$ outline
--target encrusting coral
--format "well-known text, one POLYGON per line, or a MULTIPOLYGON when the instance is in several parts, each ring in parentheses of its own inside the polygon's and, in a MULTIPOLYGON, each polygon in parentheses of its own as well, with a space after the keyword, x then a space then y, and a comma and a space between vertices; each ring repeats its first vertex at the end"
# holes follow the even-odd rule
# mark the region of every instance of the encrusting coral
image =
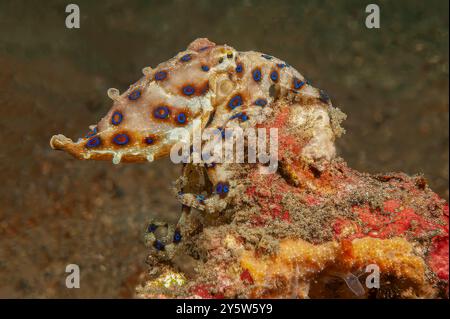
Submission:
MULTIPOLYGON (((61 135, 53 136, 50 143, 54 149, 61 149, 80 159, 111 160, 115 163, 151 161, 168 155, 180 140, 181 129, 188 133, 186 141, 191 141, 196 129, 215 129, 219 139, 226 139, 229 128, 256 129, 266 132, 276 129, 276 169, 268 173, 270 165, 248 161, 238 163, 209 160, 206 156, 194 163, 192 159, 197 151, 195 143, 189 142, 190 150, 181 176, 174 186, 174 193, 183 205, 180 221, 174 226, 151 220, 146 230, 145 240, 150 248, 148 279, 137 288, 137 296, 145 298, 352 298, 435 298, 448 296, 448 204, 431 191, 423 177, 394 173, 371 175, 352 170, 335 153, 334 139, 343 133, 340 123, 346 116, 333 105, 325 92, 315 88, 297 71, 282 60, 257 52, 239 52, 226 45, 217 45, 206 39, 197 39, 174 58, 157 66, 143 69, 144 77, 134 84, 122 95, 112 88, 107 93, 114 101, 113 107, 85 138, 75 142, 61 135), (379 272, 379 283, 368 285, 374 270, 379 272)), ((203 142, 201 149, 226 148, 215 138, 203 142)), ((248 139, 244 149, 252 149, 248 139)))

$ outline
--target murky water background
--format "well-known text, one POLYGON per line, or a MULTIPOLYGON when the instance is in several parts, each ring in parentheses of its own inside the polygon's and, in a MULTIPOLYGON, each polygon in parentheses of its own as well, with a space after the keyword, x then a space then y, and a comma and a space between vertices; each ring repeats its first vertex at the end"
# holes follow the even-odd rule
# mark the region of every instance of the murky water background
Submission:
POLYGON ((81 136, 106 113, 111 103, 105 94, 108 87, 117 87, 122 91, 141 76, 142 66, 153 66, 173 56, 196 37, 207 37, 218 43, 226 43, 242 51, 254 49, 282 58, 299 70, 316 86, 327 90, 335 104, 349 115, 344 125, 348 133, 338 141, 339 151, 352 167, 367 172, 403 171, 412 174, 422 172, 435 191, 448 200, 448 131, 448 1, 378 1, 381 8, 381 30, 369 30, 364 27, 366 1, 198 1, 73 1, 81 8, 81 29, 65 29, 65 1, 1 1, 0 6, 0 127, 3 139, 0 151, 0 297, 130 297, 139 274, 145 269, 144 261, 146 253, 141 238, 146 219, 154 217, 176 222, 180 207, 169 193, 169 187, 180 171, 169 160, 153 163, 115 166, 111 163, 77 161, 62 153, 51 151, 48 142, 53 134, 61 132, 74 139, 81 136), (65 286, 65 266, 71 262, 81 267, 81 288, 69 290, 65 286))

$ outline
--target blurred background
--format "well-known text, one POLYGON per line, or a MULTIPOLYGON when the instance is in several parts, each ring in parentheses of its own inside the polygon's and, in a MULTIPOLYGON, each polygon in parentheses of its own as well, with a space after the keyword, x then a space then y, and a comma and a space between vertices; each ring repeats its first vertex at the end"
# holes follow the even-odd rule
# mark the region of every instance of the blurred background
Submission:
POLYGON ((449 160, 448 155, 449 124, 448 85, 448 1, 376 1, 381 10, 381 29, 365 28, 365 7, 374 1, 263 1, 259 0, 227 1, 198 0, 194 1, 0 1, 0 129, 5 139, 0 151, 0 297, 125 297, 131 297, 139 276, 146 269, 145 260, 146 250, 141 239, 146 221, 154 217, 176 223, 180 208, 168 189, 181 170, 166 159, 151 164, 115 165, 109 162, 82 162, 49 148, 49 139, 53 134, 62 133, 74 139, 81 136, 106 113, 111 104, 105 93, 110 86, 123 91, 140 77, 143 66, 153 66, 172 57, 197 37, 206 37, 219 44, 226 43, 241 51, 256 50, 284 59, 311 80, 312 84, 327 91, 335 104, 349 116, 344 123, 347 133, 338 142, 339 153, 353 168, 366 172, 404 171, 409 174, 423 173, 431 186, 441 197, 448 199, 449 160), (79 264, 81 271, 81 289, 65 288, 65 266, 70 263, 79 264), (81 13, 81 29, 67 29, 65 7, 70 3, 78 3, 81 13))

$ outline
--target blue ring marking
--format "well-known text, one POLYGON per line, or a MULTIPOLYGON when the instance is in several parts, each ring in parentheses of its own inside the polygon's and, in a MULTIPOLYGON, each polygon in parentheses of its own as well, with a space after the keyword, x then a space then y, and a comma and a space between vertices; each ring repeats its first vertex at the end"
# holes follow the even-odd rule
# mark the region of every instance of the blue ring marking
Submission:
POLYGON ((227 194, 229 191, 229 185, 225 183, 218 183, 215 188, 215 192, 218 194, 227 194))
POLYGON ((128 143, 129 142, 129 138, 128 135, 124 134, 118 134, 113 138, 113 142, 118 145, 124 145, 128 143))
POLYGON ((237 95, 230 99, 228 105, 231 109, 235 109, 237 107, 242 105, 243 101, 242 102, 242 97, 239 95, 237 95))
POLYGON ((158 227, 158 226, 154 224, 150 224, 147 229, 147 231, 153 233, 158 227))
POLYGON ((299 89, 304 86, 305 82, 300 80, 296 78, 295 77, 293 81, 294 87, 295 89, 299 89))
POLYGON ((267 105, 267 100, 262 98, 257 99, 254 103, 255 105, 263 107, 267 105))
POLYGON ((209 66, 205 65, 203 65, 202 64, 201 69, 206 72, 209 71, 210 67, 209 69, 209 66))
POLYGON ((184 87, 183 88, 183 92, 184 94, 189 96, 195 93, 195 91, 194 87, 193 87, 189 85, 188 85, 184 87))
POLYGON ((145 143, 150 145, 154 143, 154 139, 151 137, 145 137, 144 142, 145 140, 145 143))
POLYGON ((270 60, 274 57, 271 56, 266 54, 262 54, 261 57, 266 58, 264 59, 270 60))
POLYGON ((177 230, 174 232, 173 241, 175 243, 179 243, 181 241, 182 237, 181 233, 177 230))
POLYGON ((156 81, 160 81, 164 80, 167 76, 167 72, 165 71, 160 71, 156 73, 154 77, 156 81))
POLYGON ((277 81, 279 76, 277 71, 272 71, 270 75, 271 80, 275 82, 277 81))
POLYGON ((128 99, 131 100, 137 100, 141 95, 141 90, 139 89, 137 89, 135 90, 128 95, 128 99))
POLYGON ((254 80, 254 81, 259 82, 261 79, 261 71, 259 69, 255 69, 257 70, 254 70, 252 75, 254 80))
POLYGON ((228 193, 229 189, 229 186, 225 184, 224 186, 223 184, 223 193, 228 193))
POLYGON ((100 138, 97 136, 98 137, 94 137, 87 141, 89 142, 86 143, 86 147, 91 148, 99 146, 101 142, 100 138))
POLYGON ((243 69, 243 67, 241 63, 240 63, 236 66, 235 70, 237 73, 241 73, 243 69))
POLYGON ((86 137, 84 138, 89 138, 97 134, 97 127, 96 127, 84 136, 86 137))
POLYGON ((156 108, 153 113, 154 117, 161 119, 166 119, 169 115, 169 110, 167 106, 160 106, 156 108))
POLYGON ((115 111, 117 112, 114 112, 111 118, 111 122, 113 125, 117 125, 121 123, 123 119, 123 115, 119 111, 115 111), (116 118, 116 117, 118 117, 117 121, 116 118))
POLYGON ((165 247, 164 243, 160 242, 162 241, 156 240, 155 239, 154 246, 157 250, 161 251, 165 249, 165 247))
POLYGON ((242 122, 243 121, 244 122, 248 120, 248 116, 245 114, 241 114, 240 118, 242 122))
POLYGON ((280 63, 276 65, 278 66, 276 67, 282 68, 286 67, 286 64, 280 63))
POLYGON ((186 122, 187 118, 185 113, 179 113, 176 119, 178 123, 183 124, 186 122))
POLYGON ((182 56, 180 60, 184 62, 186 62, 190 60, 191 60, 192 56, 191 54, 186 54, 182 56))

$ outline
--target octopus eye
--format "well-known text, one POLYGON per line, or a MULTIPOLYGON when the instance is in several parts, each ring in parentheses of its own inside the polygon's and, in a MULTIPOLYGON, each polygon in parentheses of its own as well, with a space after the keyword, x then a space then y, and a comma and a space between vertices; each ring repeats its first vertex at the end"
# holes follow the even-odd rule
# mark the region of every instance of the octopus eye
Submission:
POLYGON ((270 60, 274 57, 271 56, 266 54, 262 54, 261 57, 266 58, 264 59, 270 60))
POLYGON ((129 138, 128 135, 124 134, 118 134, 113 138, 113 142, 118 145, 125 145, 129 142, 129 138))
POLYGON ((191 60, 192 59, 192 55, 190 54, 186 54, 184 55, 179 59, 183 62, 187 62, 191 60))
POLYGON ((101 143, 101 141, 99 137, 97 136, 98 137, 94 137, 90 139, 89 139, 85 146, 89 148, 93 148, 99 146, 101 143))
POLYGON ((261 79, 261 73, 260 69, 255 69, 257 70, 254 70, 252 74, 254 81, 259 82, 261 79))
POLYGON ((160 106, 156 108, 153 113, 154 116, 159 119, 164 119, 168 118, 170 112, 168 107, 166 106, 160 106))
POLYGON ((239 106, 240 106, 244 103, 243 102, 241 95, 237 95, 230 99, 228 105, 232 110, 239 106))
POLYGON ((128 99, 131 100, 137 100, 141 95, 141 90, 139 89, 137 89, 135 90, 128 95, 128 99))
POLYGON ((167 72, 165 71, 160 71, 156 73, 154 78, 155 78, 156 81, 160 81, 164 80, 167 76, 167 72))
POLYGON ((122 122, 123 118, 122 112, 121 114, 119 111, 115 111, 117 112, 114 112, 111 119, 111 123, 114 125, 118 125, 122 122))
POLYGON ((237 73, 241 73, 243 71, 243 67, 241 63, 240 63, 236 66, 235 70, 237 73))
POLYGON ((293 83, 294 89, 299 89, 304 86, 305 82, 298 79, 299 78, 294 78, 293 83))
POLYGON ((206 72, 209 71, 209 66, 205 65, 203 65, 202 64, 201 69, 206 72))
POLYGON ((195 93, 195 89, 191 85, 187 85, 183 87, 183 93, 188 96, 189 96, 195 93))
POLYGON ((275 82, 278 81, 279 76, 277 71, 272 71, 270 75, 271 80, 275 82))

